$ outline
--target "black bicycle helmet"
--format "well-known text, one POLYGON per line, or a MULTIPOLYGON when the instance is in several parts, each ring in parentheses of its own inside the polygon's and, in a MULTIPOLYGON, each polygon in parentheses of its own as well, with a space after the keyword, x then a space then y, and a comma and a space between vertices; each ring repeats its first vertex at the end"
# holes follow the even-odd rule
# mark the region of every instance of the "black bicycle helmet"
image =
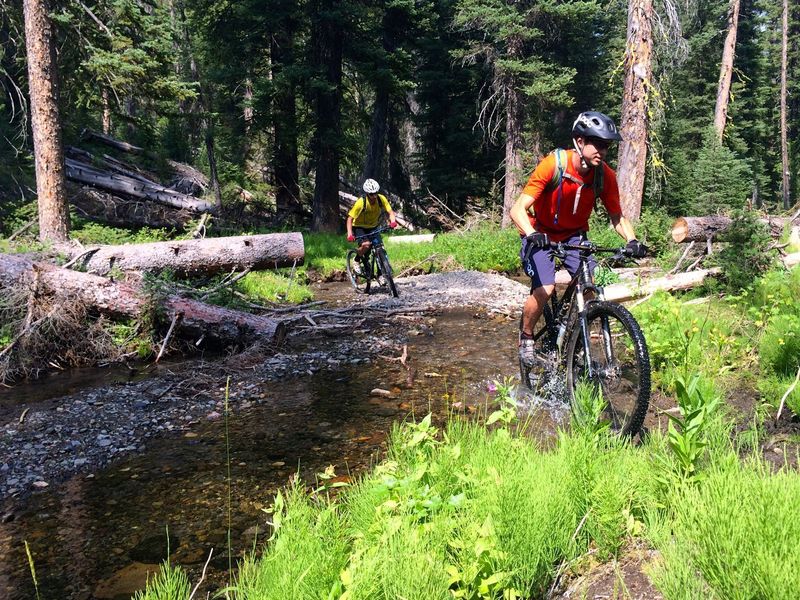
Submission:
POLYGON ((595 111, 588 111, 580 114, 575 121, 573 125, 572 132, 572 137, 597 138, 612 141, 620 141, 623 139, 618 130, 613 120, 605 114, 595 111))

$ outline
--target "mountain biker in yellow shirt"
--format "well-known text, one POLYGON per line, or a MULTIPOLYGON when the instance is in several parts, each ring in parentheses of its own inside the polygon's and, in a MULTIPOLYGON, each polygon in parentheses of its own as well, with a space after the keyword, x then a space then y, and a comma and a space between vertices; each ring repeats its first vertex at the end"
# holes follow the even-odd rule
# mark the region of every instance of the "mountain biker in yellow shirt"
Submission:
MULTIPOLYGON (((393 228, 397 226, 396 216, 385 196, 378 193, 380 189, 379 183, 373 179, 367 179, 363 185, 364 197, 359 197, 349 212, 346 224, 348 241, 354 242, 357 236, 369 235, 378 228, 382 212, 386 212, 389 220, 389 227, 393 228)), ((371 236, 362 239, 356 253, 362 258, 369 252, 372 245, 371 236)))

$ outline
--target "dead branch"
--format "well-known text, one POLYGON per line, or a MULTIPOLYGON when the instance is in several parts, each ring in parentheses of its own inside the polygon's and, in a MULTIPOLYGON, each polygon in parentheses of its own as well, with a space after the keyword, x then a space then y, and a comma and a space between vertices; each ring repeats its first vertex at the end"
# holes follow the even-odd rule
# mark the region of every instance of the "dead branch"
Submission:
POLYGON ((174 330, 176 323, 182 318, 183 314, 178 312, 174 314, 169 328, 161 345, 161 347, 155 360, 155 363, 158 363, 165 350, 174 330))
POLYGON ((800 367, 799 367, 795 378, 793 382, 784 394, 781 399, 778 411, 775 418, 775 422, 777 423, 780 417, 785 404, 786 399, 790 396, 800 381, 800 367))
POLYGON ((680 257, 673 269, 669 271, 669 274, 673 274, 677 273, 682 263, 691 250, 694 246, 695 242, 693 240, 686 248, 680 257))

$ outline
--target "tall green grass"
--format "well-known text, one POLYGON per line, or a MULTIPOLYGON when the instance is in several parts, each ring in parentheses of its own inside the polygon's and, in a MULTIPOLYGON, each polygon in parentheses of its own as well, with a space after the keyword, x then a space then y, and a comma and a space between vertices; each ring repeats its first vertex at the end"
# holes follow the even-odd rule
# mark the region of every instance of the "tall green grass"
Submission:
POLYGON ((602 559, 619 556, 633 539, 660 550, 661 559, 650 566, 654 582, 667 598, 787 598, 800 587, 800 522, 792 516, 800 497, 800 475, 789 469, 774 475, 757 457, 742 463, 730 440, 730 427, 718 420, 708 426, 705 438, 709 451, 701 465, 705 476, 690 479, 680 476, 681 466, 663 436, 655 434, 640 448, 586 429, 562 434, 553 448, 544 450, 513 429, 454 419, 440 432, 428 418, 394 428, 387 458, 334 500, 323 486, 314 494, 307 493, 297 481, 278 496, 271 512, 272 538, 262 550, 244 559, 229 593, 235 598, 359 599, 532 598, 545 596, 556 575, 590 553, 602 559))
MULTIPOLYGON (((396 274, 416 265, 426 272, 459 268, 487 271, 515 272, 520 268, 519 257, 520 242, 516 229, 503 229, 489 225, 464 233, 446 233, 437 235, 433 241, 414 244, 393 243, 391 238, 400 234, 391 233, 382 235, 392 265, 396 274)), ((346 252, 355 245, 348 242, 343 235, 305 233, 304 237, 306 253, 306 267, 319 271, 324 276, 344 270, 346 252)))

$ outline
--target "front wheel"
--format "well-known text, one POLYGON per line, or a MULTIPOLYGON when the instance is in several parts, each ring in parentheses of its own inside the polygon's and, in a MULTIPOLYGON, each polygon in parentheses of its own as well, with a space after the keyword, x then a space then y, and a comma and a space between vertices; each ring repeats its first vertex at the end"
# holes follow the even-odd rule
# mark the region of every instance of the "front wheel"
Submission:
POLYGON ((399 293, 393 279, 391 266, 389 262, 388 257, 384 251, 381 249, 377 251, 377 259, 381 275, 388 286, 393 297, 399 297, 399 293))
POLYGON ((371 283, 371 279, 368 272, 365 272, 364 262, 360 261, 356 250, 352 249, 348 251, 346 259, 346 271, 351 284, 356 291, 360 293, 369 293, 371 283))
POLYGON ((651 389, 649 356, 643 333, 631 313, 621 305, 612 302, 596 301, 588 304, 586 310, 586 330, 588 334, 588 345, 585 341, 580 318, 576 320, 566 348, 567 383, 571 393, 571 404, 574 420, 585 422, 599 413, 600 420, 607 423, 613 431, 620 435, 635 436, 641 428, 648 408, 651 389), (575 389, 581 381, 588 383, 596 398, 601 400, 597 410, 593 415, 584 398, 581 402, 576 399, 575 389))

